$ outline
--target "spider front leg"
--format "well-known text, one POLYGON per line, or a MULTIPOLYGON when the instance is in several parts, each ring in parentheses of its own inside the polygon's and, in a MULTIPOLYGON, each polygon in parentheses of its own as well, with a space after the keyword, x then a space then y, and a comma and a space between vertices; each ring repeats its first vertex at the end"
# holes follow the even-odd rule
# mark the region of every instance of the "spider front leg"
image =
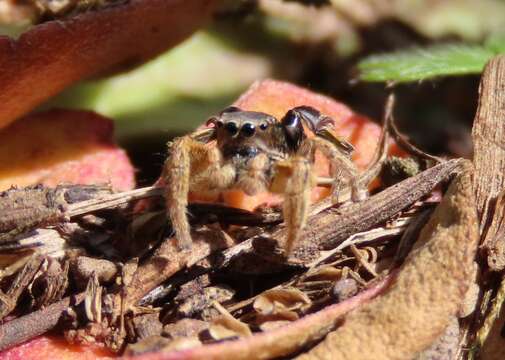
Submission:
POLYGON ((221 154, 217 148, 209 146, 198 140, 197 135, 190 135, 175 139, 170 145, 170 153, 164 165, 163 176, 166 184, 165 193, 166 209, 176 235, 179 247, 189 249, 192 243, 189 223, 186 212, 188 203, 188 194, 191 190, 196 191, 214 191, 227 187, 233 181, 235 174, 232 168, 222 166, 221 154))
POLYGON ((335 122, 332 118, 322 114, 316 109, 306 106, 301 106, 292 109, 286 115, 297 116, 305 126, 311 130, 316 136, 309 139, 305 138, 298 149, 298 154, 307 157, 313 157, 315 149, 320 150, 330 163, 330 174, 334 180, 332 188, 332 199, 334 203, 338 202, 339 191, 342 177, 348 180, 349 185, 351 188, 351 201, 363 201, 368 195, 367 189, 359 182, 359 174, 357 168, 351 159, 351 155, 354 150, 353 145, 333 134, 335 122))
POLYGON ((309 211, 311 191, 318 181, 314 173, 313 174, 311 161, 301 156, 296 156, 288 160, 277 163, 276 172, 271 188, 272 192, 284 193, 283 211, 284 222, 286 226, 287 234, 285 245, 285 250, 288 255, 299 241, 301 234, 306 223, 309 211))

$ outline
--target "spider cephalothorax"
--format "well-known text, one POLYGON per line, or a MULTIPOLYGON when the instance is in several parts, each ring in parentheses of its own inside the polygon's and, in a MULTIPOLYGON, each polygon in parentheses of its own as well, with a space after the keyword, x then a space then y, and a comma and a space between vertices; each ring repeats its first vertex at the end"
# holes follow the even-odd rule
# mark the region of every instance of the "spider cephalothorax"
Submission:
POLYGON ((191 244, 191 238, 188 220, 186 215, 187 197, 190 191, 206 194, 217 193, 231 189, 240 189, 250 196, 267 191, 284 194, 283 213, 287 229, 286 249, 288 253, 296 243, 306 222, 312 188, 317 185, 317 177, 313 170, 315 150, 319 150, 329 160, 331 175, 337 185, 343 176, 351 186, 353 201, 362 198, 366 193, 357 180, 357 171, 350 158, 353 148, 350 144, 334 136, 331 130, 334 124, 333 119, 323 115, 311 107, 301 106, 289 110, 280 121, 268 114, 260 112, 244 111, 235 107, 229 107, 207 121, 207 128, 176 139, 169 146, 169 154, 164 169, 167 209, 180 246, 188 248, 191 244), (309 137, 306 131, 310 131, 314 135, 309 137), (215 145, 209 144, 215 141, 215 145))

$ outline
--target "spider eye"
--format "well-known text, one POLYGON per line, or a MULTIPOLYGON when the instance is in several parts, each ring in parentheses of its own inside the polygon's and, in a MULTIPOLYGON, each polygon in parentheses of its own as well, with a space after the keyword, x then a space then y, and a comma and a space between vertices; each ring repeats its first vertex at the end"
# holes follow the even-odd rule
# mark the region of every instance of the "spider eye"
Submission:
POLYGON ((246 123, 242 126, 241 131, 241 132, 244 136, 249 137, 253 136, 255 132, 255 128, 254 124, 250 123, 246 123))
POLYGON ((259 125, 260 129, 264 131, 265 130, 268 128, 268 124, 267 123, 263 123, 259 125))
POLYGON ((237 124, 234 122, 229 122, 225 124, 225 128, 228 132, 229 134, 233 136, 233 135, 237 134, 238 130, 237 124))

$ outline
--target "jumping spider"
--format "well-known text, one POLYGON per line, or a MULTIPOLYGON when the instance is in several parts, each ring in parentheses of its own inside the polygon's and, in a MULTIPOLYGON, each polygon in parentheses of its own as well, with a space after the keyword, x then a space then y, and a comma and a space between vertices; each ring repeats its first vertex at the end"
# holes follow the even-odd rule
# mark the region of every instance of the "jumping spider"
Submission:
POLYGON ((231 189, 239 189, 251 196, 267 191, 284 195, 283 208, 283 216, 287 229, 286 250, 288 254, 298 241, 307 219, 311 191, 317 184, 317 177, 313 170, 316 148, 329 160, 333 191, 337 191, 343 176, 350 187, 353 201, 359 201, 366 196, 367 192, 358 181, 358 172, 350 157, 353 150, 352 145, 334 136, 331 130, 334 124, 333 119, 308 106, 300 106, 289 110, 280 121, 268 114, 260 112, 244 111, 236 107, 230 107, 208 120, 206 128, 176 139, 169 144, 169 155, 164 165, 165 197, 169 217, 181 248, 189 248, 192 242, 188 220, 186 213, 189 191, 204 194, 214 194, 231 189), (312 137, 307 136, 306 129, 314 133, 312 137), (208 143, 216 141, 216 145, 211 147, 208 143))

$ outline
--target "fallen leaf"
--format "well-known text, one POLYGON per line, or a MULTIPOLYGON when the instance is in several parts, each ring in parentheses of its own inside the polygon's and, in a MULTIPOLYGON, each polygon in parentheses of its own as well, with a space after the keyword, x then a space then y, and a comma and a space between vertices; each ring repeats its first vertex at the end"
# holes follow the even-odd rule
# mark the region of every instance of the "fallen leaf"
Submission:
POLYGON ((459 318, 453 317, 444 332, 429 348, 425 350, 414 358, 413 360, 432 360, 445 359, 449 360, 456 359, 456 354, 458 353, 460 338, 460 327, 458 319, 459 318))
POLYGON ((109 70, 112 66, 130 65, 147 59, 175 45, 191 34, 209 19, 217 0, 130 0, 121 5, 84 13, 64 20, 51 21, 35 26, 23 34, 16 40, 4 36, 0 38, 0 82, 2 86, 0 93, 0 128, 5 126, 76 81, 109 70))
POLYGON ((63 183, 82 184, 110 184, 117 190, 128 190, 134 188, 134 169, 125 152, 113 143, 113 124, 111 120, 90 112, 76 111, 52 110, 47 112, 31 115, 0 131, 0 190, 5 190, 14 185, 19 187, 40 183, 50 186, 55 186, 63 183))

